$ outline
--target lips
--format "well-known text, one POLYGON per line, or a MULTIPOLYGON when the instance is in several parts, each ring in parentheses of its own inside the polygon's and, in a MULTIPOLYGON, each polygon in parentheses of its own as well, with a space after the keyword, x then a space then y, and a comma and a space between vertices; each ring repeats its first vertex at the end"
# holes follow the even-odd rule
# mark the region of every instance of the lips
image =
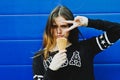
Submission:
POLYGON ((64 37, 63 35, 57 35, 57 38, 64 37))

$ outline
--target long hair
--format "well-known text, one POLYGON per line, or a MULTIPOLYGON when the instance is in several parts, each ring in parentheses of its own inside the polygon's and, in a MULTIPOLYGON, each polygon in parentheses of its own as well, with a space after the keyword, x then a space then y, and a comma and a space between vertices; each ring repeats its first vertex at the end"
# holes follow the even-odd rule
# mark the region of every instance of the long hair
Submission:
MULTIPOLYGON (((48 52, 55 47, 56 43, 56 41, 54 37, 53 28, 53 23, 55 18, 59 16, 61 16, 65 18, 67 20, 74 20, 74 18, 73 14, 67 7, 63 6, 57 6, 50 14, 48 18, 48 19, 44 33, 43 37, 43 41, 44 55, 45 60, 48 56, 48 52)), ((72 43, 72 44, 76 44, 78 42, 79 38, 79 32, 78 28, 74 28, 76 29, 71 30, 68 37, 68 41, 72 43)), ((70 24, 69 27, 71 26, 70 24)))

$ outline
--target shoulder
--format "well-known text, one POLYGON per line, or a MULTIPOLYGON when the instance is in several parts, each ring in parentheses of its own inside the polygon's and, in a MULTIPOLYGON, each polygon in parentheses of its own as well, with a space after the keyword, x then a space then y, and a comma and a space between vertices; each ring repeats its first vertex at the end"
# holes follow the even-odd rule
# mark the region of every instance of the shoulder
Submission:
POLYGON ((36 52, 35 51, 35 55, 34 53, 33 59, 36 59, 37 57, 37 59, 41 57, 43 57, 44 51, 45 50, 40 50, 36 52))
POLYGON ((35 52, 35 53, 33 57, 33 66, 39 66, 43 64, 44 57, 43 56, 44 50, 42 50, 35 52))

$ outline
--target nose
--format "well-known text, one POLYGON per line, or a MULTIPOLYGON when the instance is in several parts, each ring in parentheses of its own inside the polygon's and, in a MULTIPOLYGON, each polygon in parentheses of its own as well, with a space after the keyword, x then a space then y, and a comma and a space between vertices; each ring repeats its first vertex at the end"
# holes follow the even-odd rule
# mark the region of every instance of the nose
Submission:
POLYGON ((57 34, 62 34, 62 30, 59 26, 59 28, 57 28, 57 34))

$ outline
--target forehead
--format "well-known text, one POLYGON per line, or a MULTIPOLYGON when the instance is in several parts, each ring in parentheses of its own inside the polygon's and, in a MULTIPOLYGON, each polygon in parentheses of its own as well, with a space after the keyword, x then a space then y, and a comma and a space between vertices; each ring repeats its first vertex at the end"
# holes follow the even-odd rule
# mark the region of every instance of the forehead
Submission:
POLYGON ((60 16, 58 18, 57 16, 54 20, 53 24, 59 25, 60 24, 66 24, 68 23, 64 23, 62 22, 67 20, 66 19, 60 16))

